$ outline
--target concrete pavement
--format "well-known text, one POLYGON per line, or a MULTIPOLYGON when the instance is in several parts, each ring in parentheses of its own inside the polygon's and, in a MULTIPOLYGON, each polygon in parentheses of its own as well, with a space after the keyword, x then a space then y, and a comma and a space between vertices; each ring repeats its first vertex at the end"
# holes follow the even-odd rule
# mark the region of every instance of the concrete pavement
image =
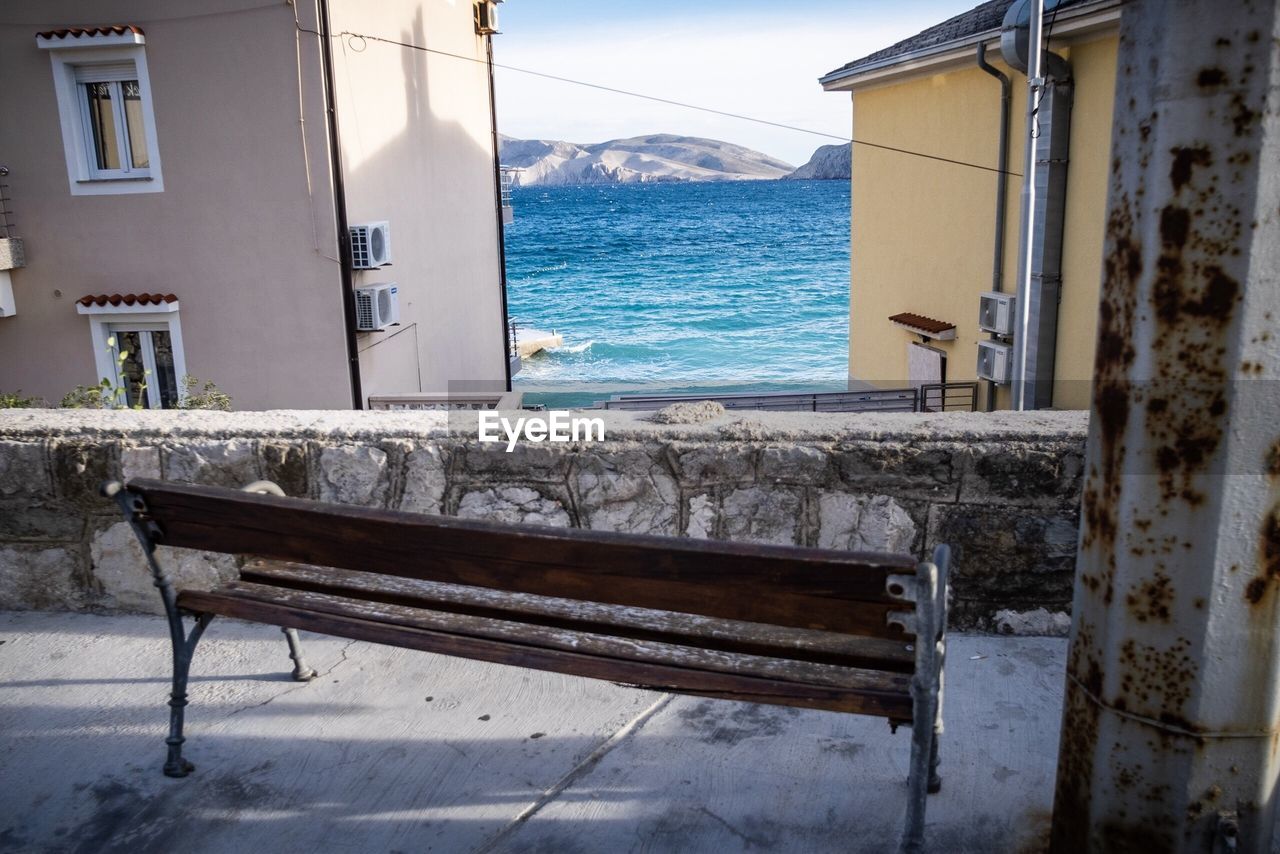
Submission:
MULTIPOLYGON (((0 851, 133 852, 735 852, 882 852, 896 849, 904 814, 910 730, 891 735, 884 720, 658 694, 605 683, 303 634, 306 655, 323 676, 310 684, 292 683, 284 637, 274 628, 216 619, 195 655, 186 750, 197 771, 183 781, 162 777, 170 657, 165 622, 159 617, 7 612, 0 623, 0 851)), ((942 792, 930 799, 927 838, 930 850, 941 852, 1037 851, 1047 832, 1058 738, 1065 639, 959 635, 952 638, 947 669, 942 792)))

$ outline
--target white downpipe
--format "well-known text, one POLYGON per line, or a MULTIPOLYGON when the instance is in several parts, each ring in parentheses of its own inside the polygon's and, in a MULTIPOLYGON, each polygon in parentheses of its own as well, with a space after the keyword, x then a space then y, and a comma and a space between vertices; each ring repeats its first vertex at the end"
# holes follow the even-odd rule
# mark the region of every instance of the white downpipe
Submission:
POLYGON ((1030 298, 1033 261, 1033 239, 1036 212, 1036 140, 1034 136, 1036 111, 1043 87, 1042 72, 1042 31, 1044 0, 1031 0, 1028 45, 1026 123, 1024 131, 1024 167, 1021 197, 1021 211, 1019 253, 1017 275, 1017 322, 1014 340, 1014 354, 1012 398, 1013 409, 1020 411, 1027 409, 1027 351, 1030 335, 1030 298))

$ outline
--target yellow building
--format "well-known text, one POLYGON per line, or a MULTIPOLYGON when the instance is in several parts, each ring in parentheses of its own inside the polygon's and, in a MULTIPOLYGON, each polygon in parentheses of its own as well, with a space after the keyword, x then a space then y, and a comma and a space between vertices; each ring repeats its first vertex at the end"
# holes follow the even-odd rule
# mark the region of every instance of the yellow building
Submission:
MULTIPOLYGON (((980 302, 985 291, 1017 292, 1019 213, 1025 138, 1026 76, 1002 60, 1001 24, 1013 0, 994 0, 821 77, 825 89, 853 94, 852 229, 849 372, 851 387, 864 383, 893 388, 943 378, 950 383, 977 379, 980 343, 998 348, 1015 343, 979 328, 980 302), (1002 86, 997 73, 1009 78, 1005 162, 1001 164, 1002 86), (1006 171, 1003 193, 1007 214, 996 238, 1002 168, 1006 171)), ((1054 120, 1068 150, 1065 165, 1055 162, 1059 215, 1048 219, 1061 238, 1060 276, 1049 269, 1050 294, 1060 287, 1056 324, 1043 337, 1044 395, 1056 408, 1087 408, 1095 344, 1121 0, 1064 0, 1045 14, 1050 50, 1066 61, 1053 66, 1063 78, 1068 107, 1054 120)), ((1009 383, 986 385, 997 408, 1010 406, 1009 383)))

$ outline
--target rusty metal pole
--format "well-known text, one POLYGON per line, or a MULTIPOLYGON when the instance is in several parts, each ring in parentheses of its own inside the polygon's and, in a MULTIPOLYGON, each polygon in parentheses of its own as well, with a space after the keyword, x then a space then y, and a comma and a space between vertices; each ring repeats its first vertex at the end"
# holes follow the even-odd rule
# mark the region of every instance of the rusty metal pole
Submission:
POLYGON ((1269 851, 1277 792, 1280 644, 1280 148, 1280 2, 1276 0, 1134 0, 1123 7, 1103 281, 1080 548, 1052 834, 1053 852, 1150 852, 1269 851))

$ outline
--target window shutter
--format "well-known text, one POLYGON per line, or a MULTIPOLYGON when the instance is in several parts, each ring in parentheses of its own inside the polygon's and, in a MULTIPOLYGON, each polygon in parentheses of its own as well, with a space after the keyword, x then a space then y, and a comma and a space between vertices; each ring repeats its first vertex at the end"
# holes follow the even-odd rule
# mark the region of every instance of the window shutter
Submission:
POLYGON ((134 62, 128 62, 107 63, 75 66, 76 81, 80 83, 119 81, 137 79, 138 75, 134 62))

